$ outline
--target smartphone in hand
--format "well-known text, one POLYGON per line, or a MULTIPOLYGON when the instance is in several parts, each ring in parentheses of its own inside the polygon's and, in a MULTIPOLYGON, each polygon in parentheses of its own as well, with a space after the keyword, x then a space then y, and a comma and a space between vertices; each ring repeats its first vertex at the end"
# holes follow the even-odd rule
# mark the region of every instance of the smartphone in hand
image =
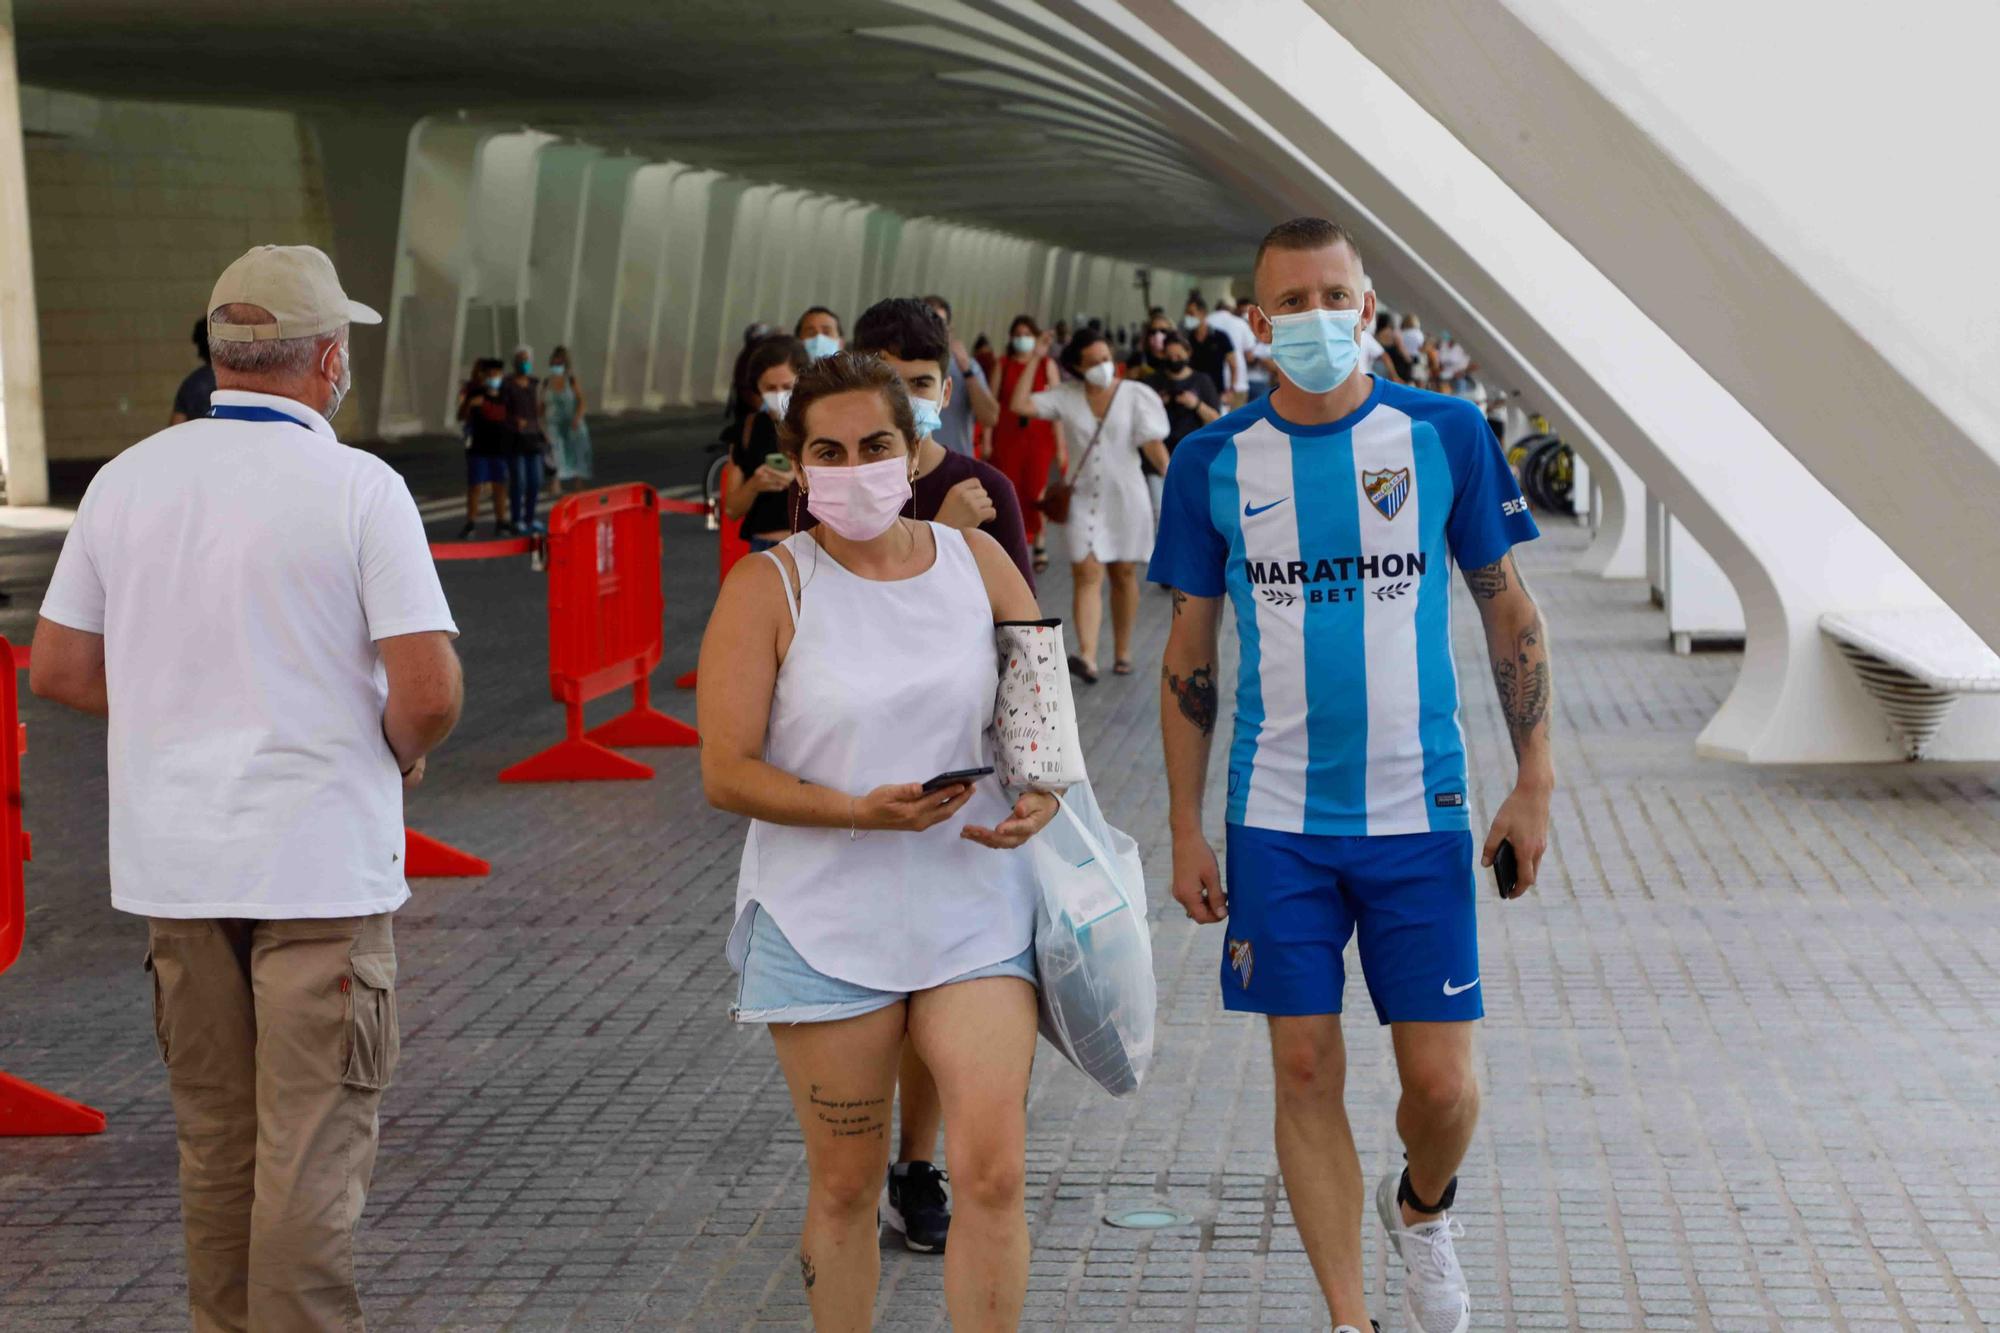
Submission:
POLYGON ((962 784, 970 784, 979 778, 994 773, 994 768, 990 766, 946 772, 933 777, 923 784, 922 791, 928 793, 950 786, 962 784))
POLYGON ((1503 900, 1511 899, 1519 894, 1518 871, 1518 860, 1510 840, 1503 839, 1496 850, 1492 869, 1498 893, 1503 900))

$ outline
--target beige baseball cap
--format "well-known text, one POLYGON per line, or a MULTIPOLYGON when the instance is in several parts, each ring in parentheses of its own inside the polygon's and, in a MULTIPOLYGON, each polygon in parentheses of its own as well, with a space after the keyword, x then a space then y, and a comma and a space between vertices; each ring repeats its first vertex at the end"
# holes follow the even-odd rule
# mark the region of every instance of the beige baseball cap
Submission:
POLYGON ((346 297, 330 258, 316 247, 266 245, 253 248, 229 266, 215 284, 209 304, 209 337, 234 343, 311 337, 328 334, 347 324, 380 324, 381 316, 371 308, 346 297), (254 325, 217 323, 213 320, 214 311, 231 304, 251 304, 272 312, 274 323, 254 325))

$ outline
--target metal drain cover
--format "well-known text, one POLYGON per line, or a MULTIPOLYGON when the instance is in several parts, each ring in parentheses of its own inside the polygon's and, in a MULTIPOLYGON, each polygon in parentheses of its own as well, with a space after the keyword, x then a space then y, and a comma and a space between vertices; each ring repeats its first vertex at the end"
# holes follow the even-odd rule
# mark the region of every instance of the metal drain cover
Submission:
POLYGON ((1111 1226, 1127 1229, 1160 1229, 1190 1224, 1195 1220, 1192 1216, 1164 1203, 1149 1203, 1114 1209, 1103 1218, 1111 1226))

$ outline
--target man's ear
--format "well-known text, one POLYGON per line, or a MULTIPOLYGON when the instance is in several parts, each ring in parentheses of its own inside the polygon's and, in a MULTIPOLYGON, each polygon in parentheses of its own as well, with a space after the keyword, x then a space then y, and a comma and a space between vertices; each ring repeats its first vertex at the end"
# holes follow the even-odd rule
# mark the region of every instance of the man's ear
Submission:
POLYGON ((954 389, 952 378, 945 366, 941 364, 938 371, 941 388, 939 400, 939 410, 943 411, 950 406, 954 389))
POLYGON ((1257 341, 1267 343, 1271 341, 1272 326, 1269 319, 1258 305, 1250 304, 1244 307, 1246 319, 1257 341))

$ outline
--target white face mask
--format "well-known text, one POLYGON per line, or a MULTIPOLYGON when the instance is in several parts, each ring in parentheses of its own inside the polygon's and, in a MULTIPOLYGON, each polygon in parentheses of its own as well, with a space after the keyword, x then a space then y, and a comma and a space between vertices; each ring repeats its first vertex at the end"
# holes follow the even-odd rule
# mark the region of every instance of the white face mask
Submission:
POLYGON ((1111 362, 1105 361, 1086 368, 1083 377, 1088 384, 1099 389, 1110 387, 1115 378, 1115 368, 1111 362))
POLYGON ((791 390, 785 389, 766 392, 762 394, 762 402, 765 410, 775 420, 782 420, 787 410, 791 396, 791 390))
MULTIPOLYGON (((341 353, 341 374, 338 381, 334 384, 328 405, 323 415, 330 422, 338 413, 352 387, 352 374, 346 347, 336 343, 341 353)), ((334 347, 329 347, 327 357, 332 354, 334 347)), ((323 357, 322 370, 325 370, 325 357, 323 357)))
POLYGON ((1023 334, 1012 337, 1010 346, 1014 352, 1024 356, 1032 352, 1035 346, 1035 338, 1030 335, 1023 334))

